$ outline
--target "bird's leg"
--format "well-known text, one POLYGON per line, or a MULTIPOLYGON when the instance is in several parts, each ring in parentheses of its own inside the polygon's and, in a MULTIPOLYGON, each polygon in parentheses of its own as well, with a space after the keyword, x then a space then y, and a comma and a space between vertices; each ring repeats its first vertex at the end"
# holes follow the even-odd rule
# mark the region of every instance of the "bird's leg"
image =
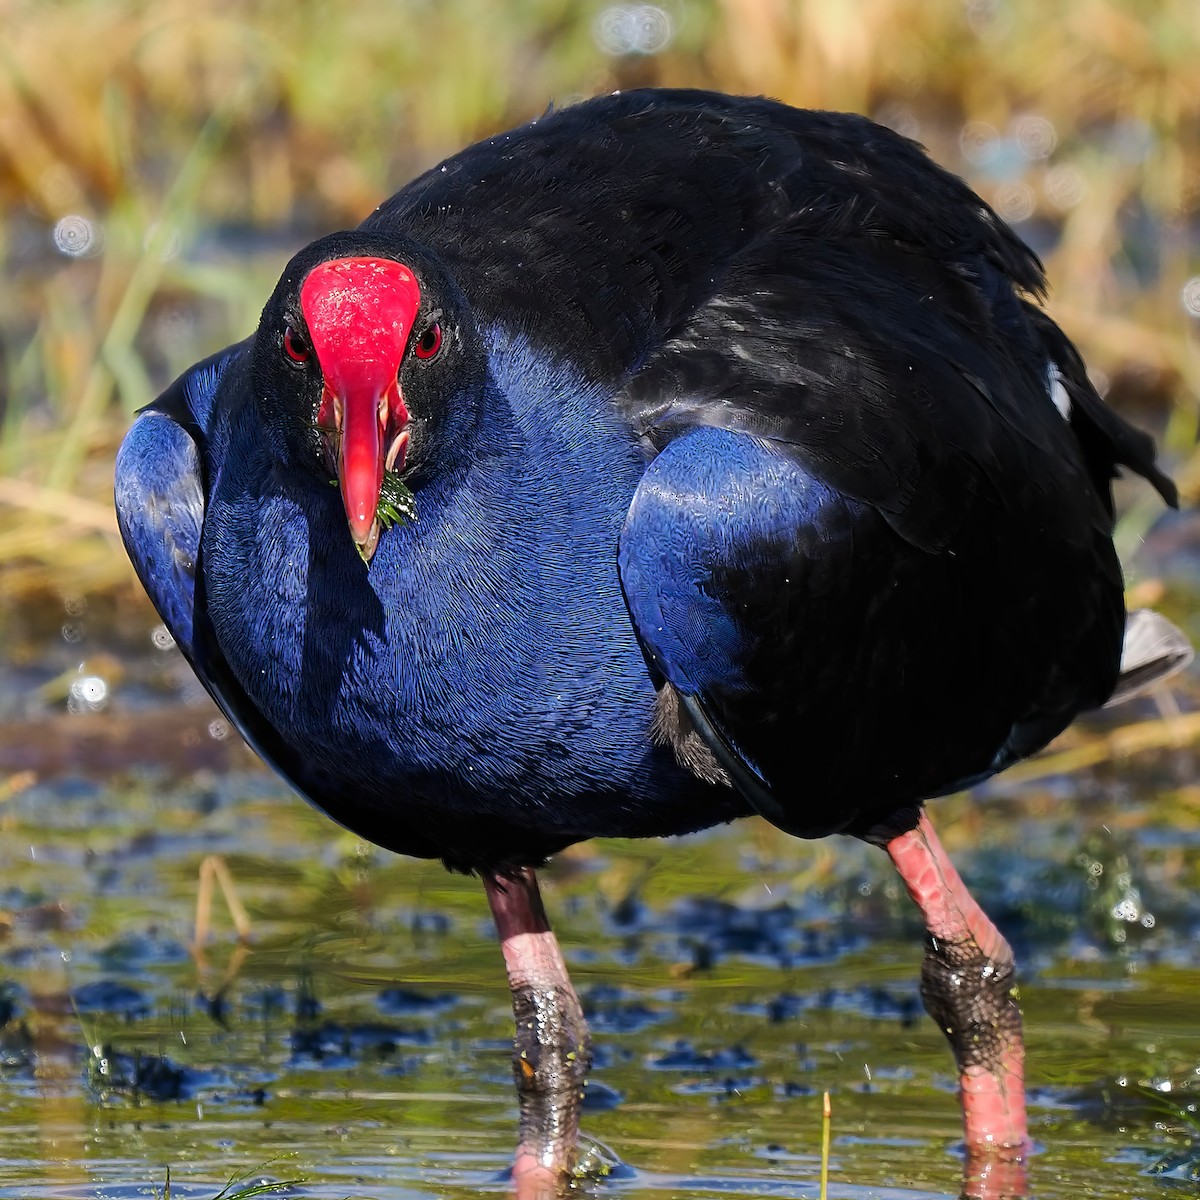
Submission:
POLYGON ((521 1195, 541 1194, 541 1185, 553 1189, 574 1163, 583 1090, 591 1060, 590 1041, 580 1002, 571 984, 561 953, 544 911, 534 870, 525 868, 510 874, 486 873, 483 880, 501 942, 512 996, 516 1030, 514 1044, 514 1074, 520 1106, 520 1135, 513 1175, 521 1195))
POLYGON ((1000 1150, 1009 1159, 1022 1157, 1028 1146, 1023 1082, 1024 1058, 1020 1010, 1016 996, 1014 955, 1006 941, 970 894, 944 850, 927 816, 923 812, 916 828, 889 841, 886 848, 910 894, 922 912, 928 933, 921 987, 925 1008, 949 1038, 959 1070, 966 1145, 969 1156, 993 1155, 1000 1150))

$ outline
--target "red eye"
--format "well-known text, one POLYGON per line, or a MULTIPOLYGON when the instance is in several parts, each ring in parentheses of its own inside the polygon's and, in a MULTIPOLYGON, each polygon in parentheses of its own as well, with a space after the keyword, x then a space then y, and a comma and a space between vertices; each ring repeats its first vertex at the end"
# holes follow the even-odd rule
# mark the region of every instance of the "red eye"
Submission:
POLYGON ((306 363, 310 356, 310 349, 303 339, 291 326, 287 326, 284 332, 282 345, 284 353, 291 362, 300 365, 306 363))
POLYGON ((417 358, 423 360, 429 360, 436 356, 442 346, 442 330, 439 323, 434 322, 423 331, 414 346, 414 353, 417 358))

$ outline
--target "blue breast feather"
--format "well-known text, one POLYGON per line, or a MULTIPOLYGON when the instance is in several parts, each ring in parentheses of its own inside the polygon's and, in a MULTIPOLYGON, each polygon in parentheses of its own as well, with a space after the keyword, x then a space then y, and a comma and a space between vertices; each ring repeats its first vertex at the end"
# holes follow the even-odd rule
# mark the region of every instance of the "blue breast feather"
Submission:
POLYGON ((368 570, 347 536, 338 492, 301 471, 279 471, 247 411, 231 416, 229 429, 214 441, 229 448, 215 468, 203 542, 208 611, 214 635, 241 686, 263 714, 313 765, 376 809, 487 813, 574 836, 701 825, 728 816, 737 802, 727 793, 713 810, 680 815, 679 805, 714 790, 700 785, 648 738, 656 692, 622 596, 616 565, 618 536, 646 464, 640 446, 601 390, 506 338, 493 334, 490 381, 473 443, 463 448, 462 470, 441 473, 417 490, 418 521, 385 533, 368 570))

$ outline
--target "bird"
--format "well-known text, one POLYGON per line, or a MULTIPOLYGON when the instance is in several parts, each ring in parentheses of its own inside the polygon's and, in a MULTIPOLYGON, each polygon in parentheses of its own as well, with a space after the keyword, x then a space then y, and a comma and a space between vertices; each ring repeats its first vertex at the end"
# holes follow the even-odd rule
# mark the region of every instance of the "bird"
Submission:
POLYGON ((536 873, 553 854, 585 838, 673 836, 757 815, 801 839, 847 834, 885 850, 926 923, 921 993, 957 1060, 967 1151, 1020 1161, 1028 1145, 1022 1032, 1012 949, 955 872, 926 811, 926 801, 971 787, 1043 747, 1079 714, 1174 670, 1191 655, 1184 636, 1152 612, 1125 613, 1111 483, 1124 466, 1178 504, 1150 439, 1105 406, 1073 345, 1046 312, 1043 264, 985 202, 913 142, 863 117, 699 90, 640 89, 584 100, 472 145, 409 182, 356 227, 316 239, 287 263, 252 335, 193 366, 136 417, 116 456, 115 499, 123 542, 147 593, 197 675, 251 747, 303 797, 366 840, 482 879, 512 989, 519 1130, 514 1170, 557 1178, 571 1166, 591 1050, 585 1021, 540 897, 536 873), (1143 647, 1122 673, 1125 641, 1143 647))

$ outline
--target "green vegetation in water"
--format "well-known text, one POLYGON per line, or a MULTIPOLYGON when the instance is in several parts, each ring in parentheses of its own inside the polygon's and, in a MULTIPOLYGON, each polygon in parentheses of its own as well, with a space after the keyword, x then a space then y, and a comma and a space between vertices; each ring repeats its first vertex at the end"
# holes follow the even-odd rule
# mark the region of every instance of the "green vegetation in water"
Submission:
MULTIPOLYGON (((279 1193, 304 1184, 308 1180, 302 1176, 289 1179, 251 1183, 246 1182, 252 1175, 257 1175, 279 1160, 275 1158, 250 1171, 235 1174, 220 1191, 214 1196, 212 1200, 249 1200, 254 1197, 279 1193)), ((155 1200, 172 1200, 171 1179, 171 1170, 169 1166, 165 1170, 165 1180, 162 1192, 155 1192, 155 1200)))
MULTIPOLYGON (((1181 1144, 1172 1146, 1146 1169, 1149 1175, 1190 1182, 1200 1182, 1200 1100, 1186 1081, 1178 1088, 1168 1079, 1144 1090, 1152 1108, 1161 1114, 1155 1126, 1169 1137, 1181 1139, 1181 1144)), ((1194 1075, 1200 1078, 1200 1065, 1196 1065, 1194 1075)))

